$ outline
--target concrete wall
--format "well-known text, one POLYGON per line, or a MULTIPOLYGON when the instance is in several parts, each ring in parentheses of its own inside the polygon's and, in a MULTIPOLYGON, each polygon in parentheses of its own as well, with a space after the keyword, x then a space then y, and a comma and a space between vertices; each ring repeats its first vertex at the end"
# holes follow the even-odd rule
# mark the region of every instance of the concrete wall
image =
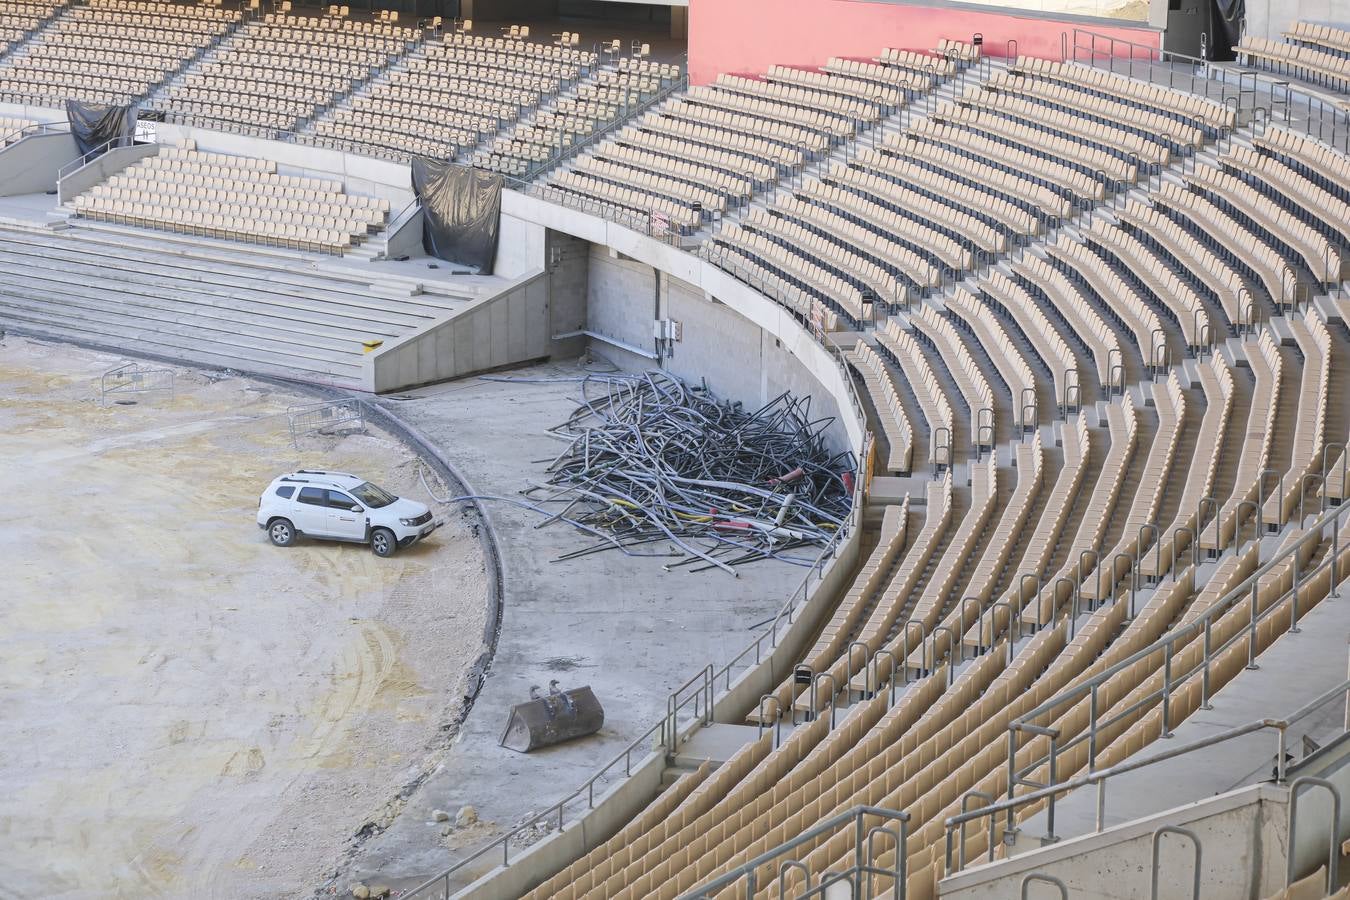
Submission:
MULTIPOLYGON (((1147 900, 1150 896, 1152 839, 1154 831, 1163 824, 1179 825, 1196 833, 1202 844, 1202 898, 1268 897, 1283 887, 1287 808, 1284 790, 1262 784, 1239 790, 1090 835, 1075 838, 993 864, 972 867, 939 883, 939 896, 945 900, 1003 900, 1019 896, 1022 878, 1036 872, 1062 879, 1072 896, 1103 896, 1103 885, 1110 885, 1110 898, 1147 900)), ((1169 834, 1162 840, 1159 900, 1190 900, 1193 866, 1191 845, 1183 838, 1169 834)), ((1053 889, 1043 886, 1032 896, 1054 896, 1053 889)))
POLYGON ((5 197, 28 194, 43 193, 56 187, 58 171, 64 166, 78 159, 81 155, 73 137, 68 133, 32 134, 0 151, 0 195, 5 197))
POLYGON ((1247 34, 1278 39, 1282 39, 1282 32, 1289 29, 1294 22, 1302 20, 1345 27, 1350 23, 1350 0, 1247 0, 1246 7, 1247 34))
POLYGON ((831 56, 873 58, 886 46, 924 51, 935 49, 942 38, 969 40, 976 32, 983 34, 986 52, 996 56, 1006 55, 1009 40, 1016 40, 1019 53, 1061 59, 1061 35, 1078 26, 1157 48, 1162 32, 1143 23, 1133 24, 1066 16, 1050 18, 1042 11, 981 8, 974 4, 863 2, 853 0, 692 0, 689 13, 690 80, 699 85, 713 80, 720 73, 764 73, 771 65, 820 66, 831 56))
POLYGON ((544 266, 545 241, 545 228, 541 225, 504 213, 500 218, 498 247, 492 274, 513 279, 527 272, 538 270, 544 266))
POLYGON ((107 152, 63 177, 59 185, 59 202, 65 203, 75 196, 106 180, 114 174, 135 162, 146 157, 156 155, 159 150, 159 144, 139 144, 128 147, 116 148, 107 152))
POLYGON ((456 378, 473 373, 549 356, 551 341, 548 305, 548 278, 541 272, 525 277, 491 297, 476 300, 412 334, 386 344, 365 359, 363 377, 367 391, 386 392, 456 378))

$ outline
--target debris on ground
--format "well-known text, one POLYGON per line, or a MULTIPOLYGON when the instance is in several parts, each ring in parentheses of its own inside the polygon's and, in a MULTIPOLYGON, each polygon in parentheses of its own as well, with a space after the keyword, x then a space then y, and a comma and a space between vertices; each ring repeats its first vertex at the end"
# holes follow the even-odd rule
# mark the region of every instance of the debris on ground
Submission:
POLYGON ((598 543, 559 557, 569 559, 614 548, 628 555, 683 556, 665 569, 691 566, 694 572, 716 567, 734 574, 736 566, 771 558, 810 566, 815 554, 791 551, 827 545, 849 513, 856 462, 851 453, 831 454, 823 440, 834 418, 812 418, 810 398, 796 398, 785 392, 755 411, 719 399, 704 387, 692 387, 666 373, 650 372, 638 375, 598 374, 582 378, 579 406, 569 419, 549 431, 568 441, 568 446, 548 467, 549 478, 521 492, 550 517, 543 524, 561 520, 599 539, 598 543))

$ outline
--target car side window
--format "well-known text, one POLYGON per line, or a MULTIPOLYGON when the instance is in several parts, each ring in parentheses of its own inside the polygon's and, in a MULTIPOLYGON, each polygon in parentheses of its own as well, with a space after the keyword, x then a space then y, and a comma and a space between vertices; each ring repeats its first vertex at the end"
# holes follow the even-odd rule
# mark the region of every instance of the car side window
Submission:
POLYGON ((328 507, 333 508, 351 511, 354 507, 360 506, 357 502, 349 496, 341 492, 329 490, 328 492, 328 507))
POLYGON ((278 487, 275 492, 276 496, 286 499, 292 499, 295 490, 294 486, 287 485, 278 487))
POLYGON ((310 487, 306 487, 301 489, 298 499, 298 502, 311 505, 322 506, 327 506, 327 491, 321 488, 310 487))

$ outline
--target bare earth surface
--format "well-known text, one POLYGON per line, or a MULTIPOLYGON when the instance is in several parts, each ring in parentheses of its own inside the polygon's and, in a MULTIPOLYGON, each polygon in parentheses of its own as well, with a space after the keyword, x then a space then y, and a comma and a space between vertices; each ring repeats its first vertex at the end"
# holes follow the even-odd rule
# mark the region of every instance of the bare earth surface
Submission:
POLYGON ((387 825, 401 809, 400 791, 436 764, 452 734, 467 671, 481 650, 488 591, 480 542, 467 519, 431 504, 447 524, 426 542, 383 561, 362 546, 303 541, 287 551, 271 546, 253 521, 259 492, 274 475, 301 466, 354 471, 398 493, 430 503, 411 450, 377 431, 291 443, 284 409, 311 400, 239 377, 217 380, 179 369, 176 397, 143 398, 136 405, 99 407, 97 375, 120 361, 110 356, 10 337, 0 343, 0 471, 5 472, 0 551, 6 586, 0 608, 0 718, 6 735, 0 765, 0 897, 307 897, 333 873, 349 837, 369 821, 387 825))

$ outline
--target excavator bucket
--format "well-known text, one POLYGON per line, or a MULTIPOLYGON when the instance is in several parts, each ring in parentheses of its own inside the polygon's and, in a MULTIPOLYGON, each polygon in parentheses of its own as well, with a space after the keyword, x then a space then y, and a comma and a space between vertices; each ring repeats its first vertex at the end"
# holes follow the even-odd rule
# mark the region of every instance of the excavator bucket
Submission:
POLYGON ((565 691, 552 691, 547 695, 516 705, 512 710, 500 742, 501 746, 524 753, 594 733, 602 727, 604 720, 604 711, 589 685, 565 691))

